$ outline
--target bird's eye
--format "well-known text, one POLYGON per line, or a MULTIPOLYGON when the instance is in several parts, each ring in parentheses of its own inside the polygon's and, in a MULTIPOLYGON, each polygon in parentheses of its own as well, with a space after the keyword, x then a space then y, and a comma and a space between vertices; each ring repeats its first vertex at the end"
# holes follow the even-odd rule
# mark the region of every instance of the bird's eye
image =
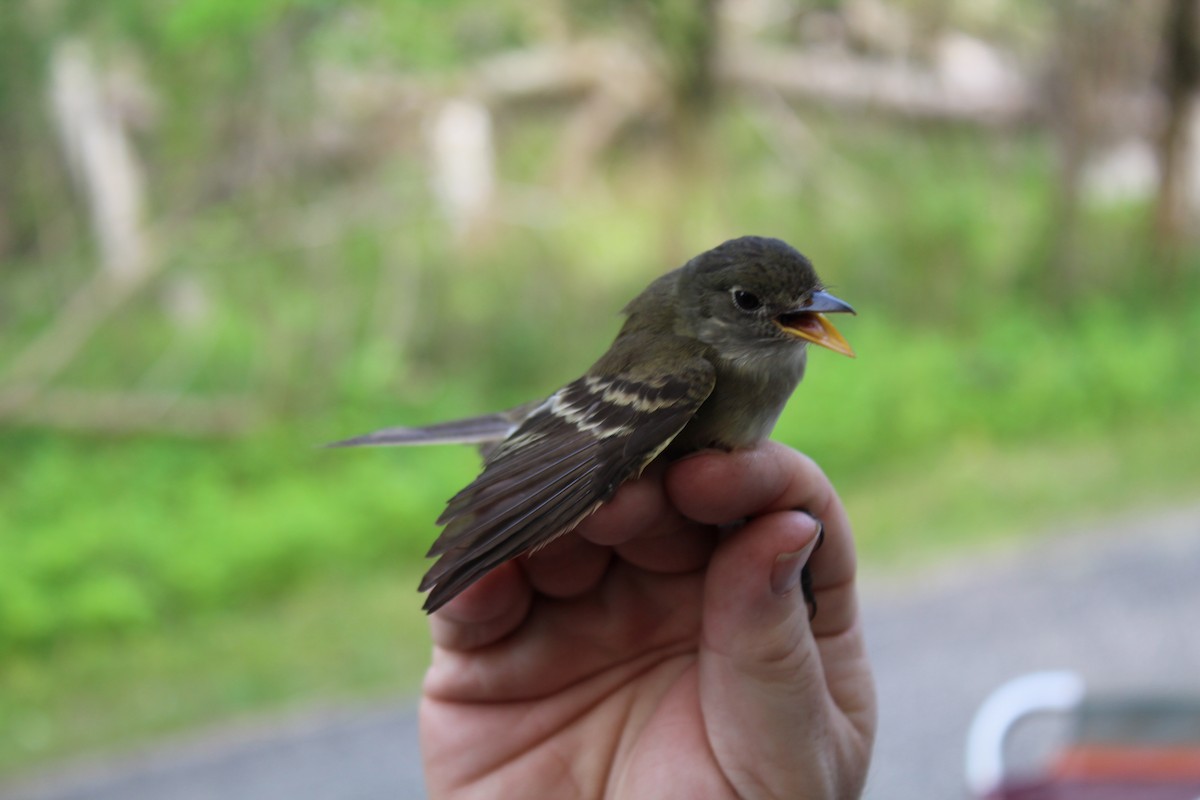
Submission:
POLYGON ((743 311, 750 312, 757 310, 762 306, 762 301, 758 296, 750 292, 736 288, 732 293, 732 297, 736 306, 743 311))

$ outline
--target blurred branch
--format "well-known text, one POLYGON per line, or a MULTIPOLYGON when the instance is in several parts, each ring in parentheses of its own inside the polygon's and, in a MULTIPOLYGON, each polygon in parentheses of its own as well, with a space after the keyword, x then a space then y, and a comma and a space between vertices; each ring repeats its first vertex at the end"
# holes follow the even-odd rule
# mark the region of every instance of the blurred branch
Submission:
POLYGON ((7 369, 6 383, 24 387, 10 393, 0 405, 0 412, 27 405, 27 401, 73 360, 99 326, 144 285, 157 266, 150 258, 141 226, 143 186, 140 169, 117 115, 107 106, 86 44, 69 40, 56 46, 51 64, 50 97, 64 155, 81 192, 86 195, 92 210, 94 231, 100 246, 102 268, 67 301, 46 331, 15 356, 7 369))
POLYGON ((0 417, 64 428, 119 432, 152 431, 191 436, 231 435, 247 429, 258 414, 244 397, 188 398, 177 392, 111 392, 45 388, 78 357, 100 326, 146 286, 158 270, 158 262, 152 258, 143 226, 144 184, 141 169, 118 112, 106 95, 86 43, 69 40, 56 45, 51 62, 49 95, 63 153, 79 192, 85 196, 91 212, 93 230, 100 252, 100 269, 69 298, 44 332, 13 357, 0 388, 0 417))
POLYGON ((489 59, 473 70, 469 83, 471 93, 489 106, 500 107, 527 101, 582 97, 571 115, 557 148, 555 171, 561 184, 572 186, 590 172, 596 160, 630 121, 651 116, 668 102, 666 86, 647 55, 629 43, 617 40, 590 38, 575 42, 508 53, 489 59))
MULTIPOLYGON (((961 36, 947 36, 944 50, 958 59, 931 70, 895 60, 886 61, 765 46, 756 41, 733 42, 715 52, 714 70, 717 81, 728 89, 892 114, 912 119, 962 123, 988 127, 1007 127, 1030 123, 1041 115, 1040 98, 1030 82, 995 65, 999 58, 982 44, 961 36), (981 60, 987 86, 961 80, 981 60)), ((570 185, 589 173, 596 159, 632 121, 662 116, 672 102, 670 89, 649 55, 625 41, 591 38, 574 42, 507 53, 488 59, 473 69, 466 82, 467 93, 493 109, 528 101, 580 98, 560 140, 556 162, 560 182, 570 185)))
POLYGON ((119 277, 131 279, 150 269, 147 243, 141 228, 145 193, 141 169, 128 138, 119 112, 105 94, 88 46, 81 41, 67 40, 56 45, 51 61, 50 98, 60 142, 77 188, 87 199, 103 268, 119 277))
POLYGON ((626 75, 630 65, 641 60, 630 46, 618 41, 595 39, 586 39, 572 43, 531 48, 502 54, 485 60, 473 69, 468 81, 473 95, 488 104, 505 104, 520 101, 549 99, 588 92, 604 80, 605 75, 614 71, 626 75))
POLYGON ((152 432, 173 434, 191 437, 234 436, 249 430, 260 418, 258 409, 241 396, 221 396, 198 399, 185 397, 178 393, 84 391, 61 389, 42 392, 32 388, 19 387, 0 390, 0 418, 67 429, 122 433, 152 432))
MULTIPOLYGON (((715 72, 719 82, 734 90, 767 91, 794 100, 811 101, 900 115, 907 118, 964 123, 990 127, 1021 125, 1040 117, 1039 99, 1031 84, 1015 74, 995 74, 1000 71, 990 61, 987 87, 961 82, 962 59, 935 71, 894 60, 885 61, 764 46, 758 41, 733 42, 716 53, 715 72)), ((499 55, 476 66, 467 82, 469 93, 493 108, 519 102, 584 96, 566 128, 559 150, 560 171, 568 180, 583 173, 629 121, 659 114, 670 101, 668 89, 649 57, 624 41, 590 39, 574 42, 499 55)), ((964 45, 965 37, 947 37, 947 52, 959 54, 967 49, 976 62, 989 57, 982 44, 964 45)))
POLYGON ((496 161, 492 117, 486 105, 470 98, 453 98, 441 104, 432 115, 428 129, 430 152, 430 178, 434 192, 456 238, 460 242, 476 239, 487 229, 494 203, 496 182, 496 161))
POLYGON ((1090 267, 1086 255, 1083 200, 1086 169, 1105 148, 1132 137, 1149 135, 1158 120, 1158 109, 1146 90, 1156 42, 1155 35, 1134 35, 1130 32, 1152 32, 1158 27, 1151 23, 1159 4, 1124 3, 1119 0, 1065 0, 1055 5, 1055 35, 1048 82, 1048 123, 1056 145, 1057 167, 1054 204, 1047 220, 1051 254, 1041 280, 1043 292, 1060 304, 1070 302, 1087 282, 1090 267))
POLYGON ((163 432, 189 436, 231 436, 249 429, 259 415, 244 397, 224 397, 196 400, 172 392, 114 392, 43 388, 77 356, 99 326, 146 283, 147 273, 135 280, 114 280, 109 273, 101 273, 77 292, 57 316, 50 329, 16 356, 0 389, 0 418, 70 429, 112 432, 163 432))
POLYGON ((143 286, 151 273, 145 272, 132 273, 135 277, 116 279, 111 272, 97 274, 74 294, 57 315, 48 329, 14 357, 5 376, 5 383, 40 385, 46 383, 65 368, 86 344, 96 329, 143 286))
POLYGON ((1194 95, 1200 83, 1200 48, 1197 43, 1198 25, 1197 0, 1171 0, 1163 27, 1163 91, 1166 106, 1164 123, 1158 141, 1160 182, 1155 212, 1155 228, 1161 244, 1169 250, 1176 249, 1187 234, 1192 211, 1189 201, 1188 182, 1193 166, 1189 163, 1192 153, 1194 95))
POLYGON ((969 91, 943 79, 935 72, 895 61, 882 61, 764 46, 760 43, 746 42, 730 46, 724 57, 718 61, 718 75, 727 85, 743 89, 772 89, 792 99, 895 114, 908 118, 967 123, 984 126, 1010 126, 1028 122, 1039 116, 1035 93, 1025 82, 1012 82, 998 91, 985 92, 969 91))

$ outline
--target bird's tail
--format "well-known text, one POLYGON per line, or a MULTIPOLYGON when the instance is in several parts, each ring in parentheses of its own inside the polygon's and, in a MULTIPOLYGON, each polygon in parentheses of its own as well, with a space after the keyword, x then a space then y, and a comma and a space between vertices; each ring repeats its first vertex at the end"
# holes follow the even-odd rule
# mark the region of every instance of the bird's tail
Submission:
POLYGON ((547 401, 539 400, 504 411, 481 416, 417 427, 391 427, 324 445, 330 448, 368 446, 395 446, 449 444, 477 444, 485 453, 494 445, 507 438, 534 411, 547 401))
POLYGON ((391 446, 449 444, 472 444, 483 445, 503 440, 519 425, 520 419, 514 420, 509 411, 482 416, 440 423, 422 427, 393 427, 330 443, 325 447, 391 446))

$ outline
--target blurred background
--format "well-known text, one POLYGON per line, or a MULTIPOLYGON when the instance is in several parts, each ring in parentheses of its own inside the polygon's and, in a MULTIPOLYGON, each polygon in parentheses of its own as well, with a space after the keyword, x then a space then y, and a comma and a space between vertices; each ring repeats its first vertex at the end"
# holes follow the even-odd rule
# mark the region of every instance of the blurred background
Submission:
POLYGON ((841 325, 858 359, 818 352, 775 437, 817 457, 847 499, 867 569, 902 577, 923 566, 1053 527, 1200 499, 1200 147, 1198 6, 1194 0, 699 0, 181 0, 5 0, 0 9, 0 777, 101 748, 119 749, 227 719, 412 693, 428 654, 416 583, 442 502, 475 474, 471 450, 321 451, 318 444, 390 424, 415 424, 513 406, 574 379, 616 333, 620 307, 652 278, 728 238, 749 233, 781 237, 803 250, 859 315, 841 325))

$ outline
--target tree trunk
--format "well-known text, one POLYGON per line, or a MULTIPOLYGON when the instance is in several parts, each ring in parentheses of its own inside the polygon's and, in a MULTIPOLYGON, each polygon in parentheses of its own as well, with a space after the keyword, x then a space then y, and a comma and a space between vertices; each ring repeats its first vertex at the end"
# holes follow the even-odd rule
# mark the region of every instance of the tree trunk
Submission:
POLYGON ((1158 243, 1168 257, 1168 263, 1188 237, 1193 214, 1189 189, 1194 141, 1192 117, 1194 95, 1200 82, 1200 51, 1197 47, 1196 32, 1198 17, 1196 0, 1170 0, 1163 33, 1163 72, 1162 87, 1166 108, 1164 123, 1158 141, 1158 155, 1160 175, 1155 214, 1155 229, 1158 243))

